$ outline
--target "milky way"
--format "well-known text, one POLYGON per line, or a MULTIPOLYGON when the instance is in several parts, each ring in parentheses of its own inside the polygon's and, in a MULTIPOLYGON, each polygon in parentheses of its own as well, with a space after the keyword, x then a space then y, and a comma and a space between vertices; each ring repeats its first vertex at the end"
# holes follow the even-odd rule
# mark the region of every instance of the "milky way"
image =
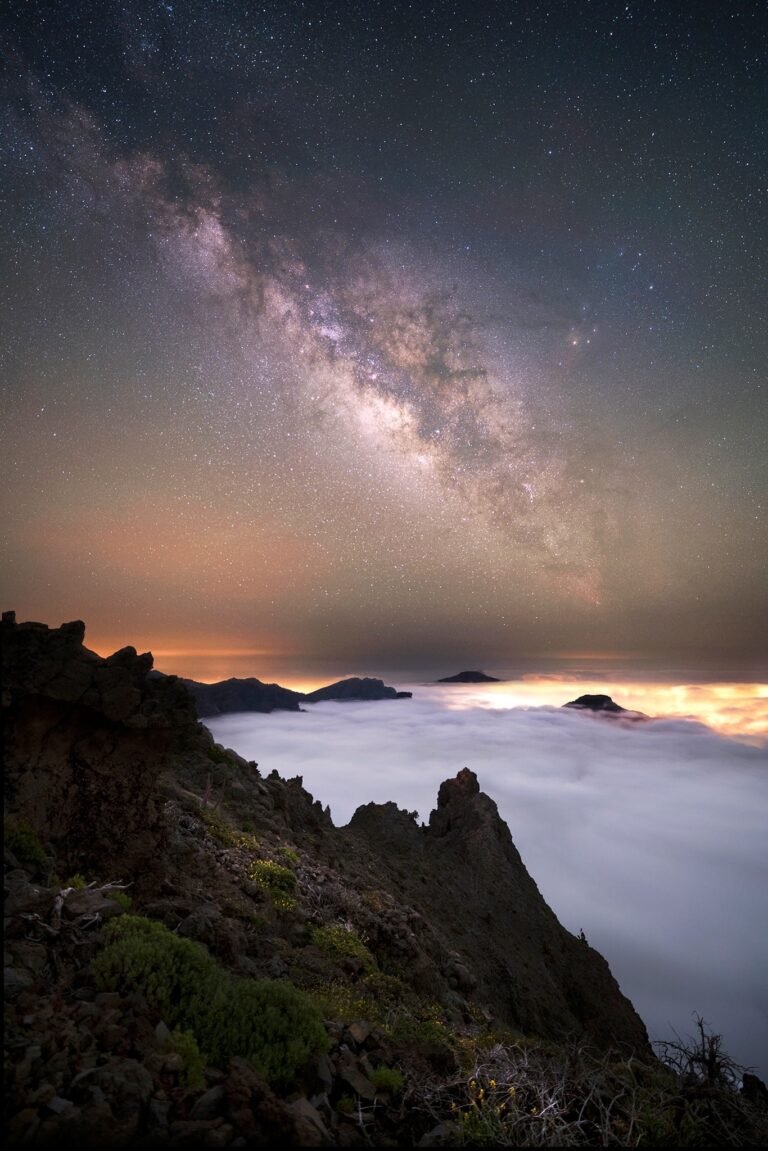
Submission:
POLYGON ((3 133, 12 226, 4 232, 4 599, 23 614, 51 620, 83 615, 98 639, 129 639, 141 646, 230 644, 282 657, 403 665, 473 657, 479 662, 579 649, 755 664, 765 649, 766 463, 764 214, 766 75, 755 6, 731 6, 714 21, 652 5, 564 4, 542 13, 438 3, 417 12, 399 4, 181 5, 145 3, 28 6, 10 21, 3 133))

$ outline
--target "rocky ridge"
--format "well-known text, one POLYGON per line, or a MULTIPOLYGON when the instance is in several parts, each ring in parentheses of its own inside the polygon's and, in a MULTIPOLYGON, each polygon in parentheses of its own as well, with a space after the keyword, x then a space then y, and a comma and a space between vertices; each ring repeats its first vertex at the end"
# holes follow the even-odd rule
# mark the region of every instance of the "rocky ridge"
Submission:
POLYGON ((369 677, 350 677, 307 693, 287 689, 277 684, 266 684, 255 678, 238 679, 234 678, 211 684, 185 679, 181 681, 194 699, 198 718, 204 718, 239 712, 256 712, 267 713, 277 710, 299 711, 301 702, 311 703, 334 700, 343 701, 366 701, 411 698, 412 693, 396 689, 384 684, 382 680, 369 677))

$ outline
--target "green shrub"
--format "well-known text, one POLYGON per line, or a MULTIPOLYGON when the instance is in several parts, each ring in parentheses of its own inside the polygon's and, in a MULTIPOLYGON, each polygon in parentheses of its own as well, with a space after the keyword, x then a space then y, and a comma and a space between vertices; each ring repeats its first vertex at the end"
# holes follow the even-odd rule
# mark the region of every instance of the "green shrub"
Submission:
POLYGON ((5 846, 16 856, 20 863, 33 867, 45 869, 49 866, 50 860, 37 834, 26 820, 9 817, 4 817, 4 832, 5 846))
POLYGON ((402 1073, 399 1069, 382 1066, 375 1069, 369 1076, 370 1080, 377 1090, 389 1092, 394 1095, 400 1095, 404 1088, 404 1078, 402 1073))
POLYGON ((111 922, 103 931, 108 943, 93 964, 94 977, 99 988, 121 990, 127 987, 142 990, 152 1007, 169 1027, 192 1032, 198 1045, 216 1065, 225 1066, 230 1056, 243 1056, 274 1084, 289 1084, 309 1058, 327 1048, 327 1038, 319 1013, 310 998, 289 983, 236 979, 219 966, 201 945, 175 935, 162 924, 129 914, 111 922))
POLYGON ((198 813, 212 838, 223 847, 230 848, 239 848, 255 853, 259 847, 258 839, 249 832, 236 830, 218 810, 204 805, 200 808, 198 813))
POLYGON ((386 974, 378 970, 373 970, 366 974, 363 981, 365 988, 381 1003, 390 1007, 402 1007, 413 995, 403 980, 396 976, 386 974))
POLYGON ((312 941, 319 950, 331 958, 338 960, 346 958, 354 958, 361 962, 366 971, 370 971, 375 965, 374 957, 355 931, 340 924, 314 928, 312 934, 312 941))
POLYGON ((217 1014, 211 1019, 206 1038, 215 1062, 221 1064, 231 1054, 243 1055, 272 1083, 289 1083, 310 1057, 326 1049, 327 1037, 321 1018, 308 996, 288 982, 263 980, 251 981, 241 979, 231 981, 232 987, 227 1008, 228 1016, 217 1014))
POLYGON ((256 836, 246 831, 242 831, 235 835, 235 846, 251 852, 256 852, 259 848, 259 842, 256 836))
POLYGON ((223 847, 233 847, 237 845, 237 836, 230 824, 226 822, 218 812, 208 807, 201 807, 199 813, 211 837, 223 847))
POLYGON ((223 765, 233 766, 234 762, 231 756, 222 748, 216 745, 214 745, 208 749, 208 757, 212 763, 223 765))
POLYGON ((77 890, 85 889, 87 886, 87 882, 84 876, 78 873, 65 881, 63 885, 66 889, 68 887, 77 890))
POLYGON ((201 1090, 205 1085, 204 1069, 205 1065, 205 1058, 201 1053, 194 1032, 177 1029, 172 1032, 169 1049, 175 1051, 182 1059, 183 1063, 184 1081, 189 1088, 195 1090, 201 1090))
POLYGON ((108 896, 112 901, 116 903, 126 912, 131 910, 133 903, 132 897, 124 890, 117 889, 109 891, 108 896))
POLYGON ((361 991, 361 984, 335 980, 312 988, 310 993, 324 1019, 337 1019, 346 1022, 363 1019, 373 1024, 383 1025, 385 1018, 385 1012, 380 1004, 361 991))
POLYGON ((208 1004, 222 1004, 226 989, 222 978, 223 972, 199 944, 177 936, 160 923, 137 916, 126 915, 110 922, 104 930, 108 945, 94 961, 93 969, 97 984, 104 989, 138 988, 143 991, 152 1006, 169 1027, 192 1028, 198 1040, 205 1044, 200 1027, 209 1010, 208 1004))
POLYGON ((439 1046, 453 1050, 457 1043, 457 1037, 441 1020, 434 1018, 417 1018, 411 1015, 402 1015, 396 1018, 389 1029, 391 1036, 395 1042, 399 1043, 416 1045, 439 1046))
POLYGON ((285 859, 287 863, 294 865, 298 865, 300 857, 297 852, 293 849, 287 846, 283 846, 278 849, 278 853, 285 859))
POLYGON ((295 893, 297 886, 297 877, 291 869, 268 859, 257 859, 251 865, 249 871, 250 878, 266 890, 270 896, 275 907, 283 911, 293 910, 297 904, 295 893))

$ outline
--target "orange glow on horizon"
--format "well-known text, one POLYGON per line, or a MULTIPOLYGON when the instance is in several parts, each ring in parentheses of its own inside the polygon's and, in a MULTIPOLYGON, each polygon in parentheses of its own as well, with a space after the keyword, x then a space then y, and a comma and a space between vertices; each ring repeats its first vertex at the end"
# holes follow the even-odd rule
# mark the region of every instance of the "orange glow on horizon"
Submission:
MULTIPOLYGON (((625 668, 611 675, 610 664, 624 664, 635 656, 611 652, 562 652, 560 659, 606 664, 598 679, 565 671, 529 673, 501 683, 452 685, 446 690, 434 684, 405 683, 403 675, 397 675, 397 687, 412 687, 416 695, 437 690, 445 706, 454 709, 481 707, 493 709, 559 706, 581 695, 608 693, 626 709, 642 712, 652 718, 678 718, 698 721, 725 735, 762 743, 768 738, 768 683, 722 682, 683 683, 630 677, 625 668)), ((301 653, 287 645, 270 644, 249 647, 217 646, 205 636, 193 636, 185 646, 169 636, 153 645, 144 634, 127 639, 140 651, 151 650, 158 670, 207 683, 228 679, 253 677, 305 693, 355 674, 372 674, 338 666, 319 673, 303 671, 301 653)), ((92 640, 86 635, 86 645, 104 657, 126 644, 126 640, 99 635, 92 640)))
POLYGON ((131 644, 139 652, 151 652, 156 670, 204 682, 214 682, 234 676, 242 677, 255 676, 262 679, 265 668, 296 655, 289 647, 266 644, 258 647, 218 646, 203 637, 196 637, 186 646, 173 639, 152 640, 147 634, 115 636, 97 634, 94 638, 86 632, 85 646, 104 658, 121 648, 131 644))
POLYGON ((559 706, 583 694, 611 694, 615 701, 627 709, 641 712, 652 718, 679 718, 699 721, 729 737, 768 737, 768 683, 713 683, 685 684, 636 680, 621 680, 606 687, 605 679, 597 681, 554 675, 531 675, 508 683, 454 686, 446 705, 453 708, 484 707, 495 709, 520 707, 559 706))

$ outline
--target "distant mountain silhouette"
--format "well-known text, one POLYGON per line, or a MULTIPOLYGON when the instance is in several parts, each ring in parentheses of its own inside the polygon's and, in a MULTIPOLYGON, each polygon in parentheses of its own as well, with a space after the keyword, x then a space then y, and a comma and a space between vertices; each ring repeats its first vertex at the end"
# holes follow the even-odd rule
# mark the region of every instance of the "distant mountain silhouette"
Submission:
POLYGON ((384 684, 381 679, 366 677, 352 677, 321 688, 306 694, 303 699, 311 703, 330 700, 349 701, 359 701, 406 698, 411 698, 413 693, 405 691, 398 691, 394 688, 384 684))
POLYGON ((478 683, 501 682, 498 678, 490 676, 479 670, 466 670, 455 675, 437 680, 438 683, 478 683))
POLYGON ((266 684, 254 677, 239 679, 235 677, 212 684, 203 683, 188 679, 181 680, 194 699, 199 718, 238 712, 255 712, 268 713, 274 710, 299 711, 299 703, 304 697, 302 693, 287 689, 277 684, 266 684))
POLYGON ((195 700, 198 718, 203 718, 239 712, 252 712, 267 713, 277 710, 299 711, 301 702, 313 703, 332 700, 359 701, 411 698, 412 692, 399 692, 379 679, 352 677, 321 688, 307 694, 282 687, 278 684, 266 684, 256 678, 242 678, 233 678, 211 684, 185 679, 181 681, 195 700))

